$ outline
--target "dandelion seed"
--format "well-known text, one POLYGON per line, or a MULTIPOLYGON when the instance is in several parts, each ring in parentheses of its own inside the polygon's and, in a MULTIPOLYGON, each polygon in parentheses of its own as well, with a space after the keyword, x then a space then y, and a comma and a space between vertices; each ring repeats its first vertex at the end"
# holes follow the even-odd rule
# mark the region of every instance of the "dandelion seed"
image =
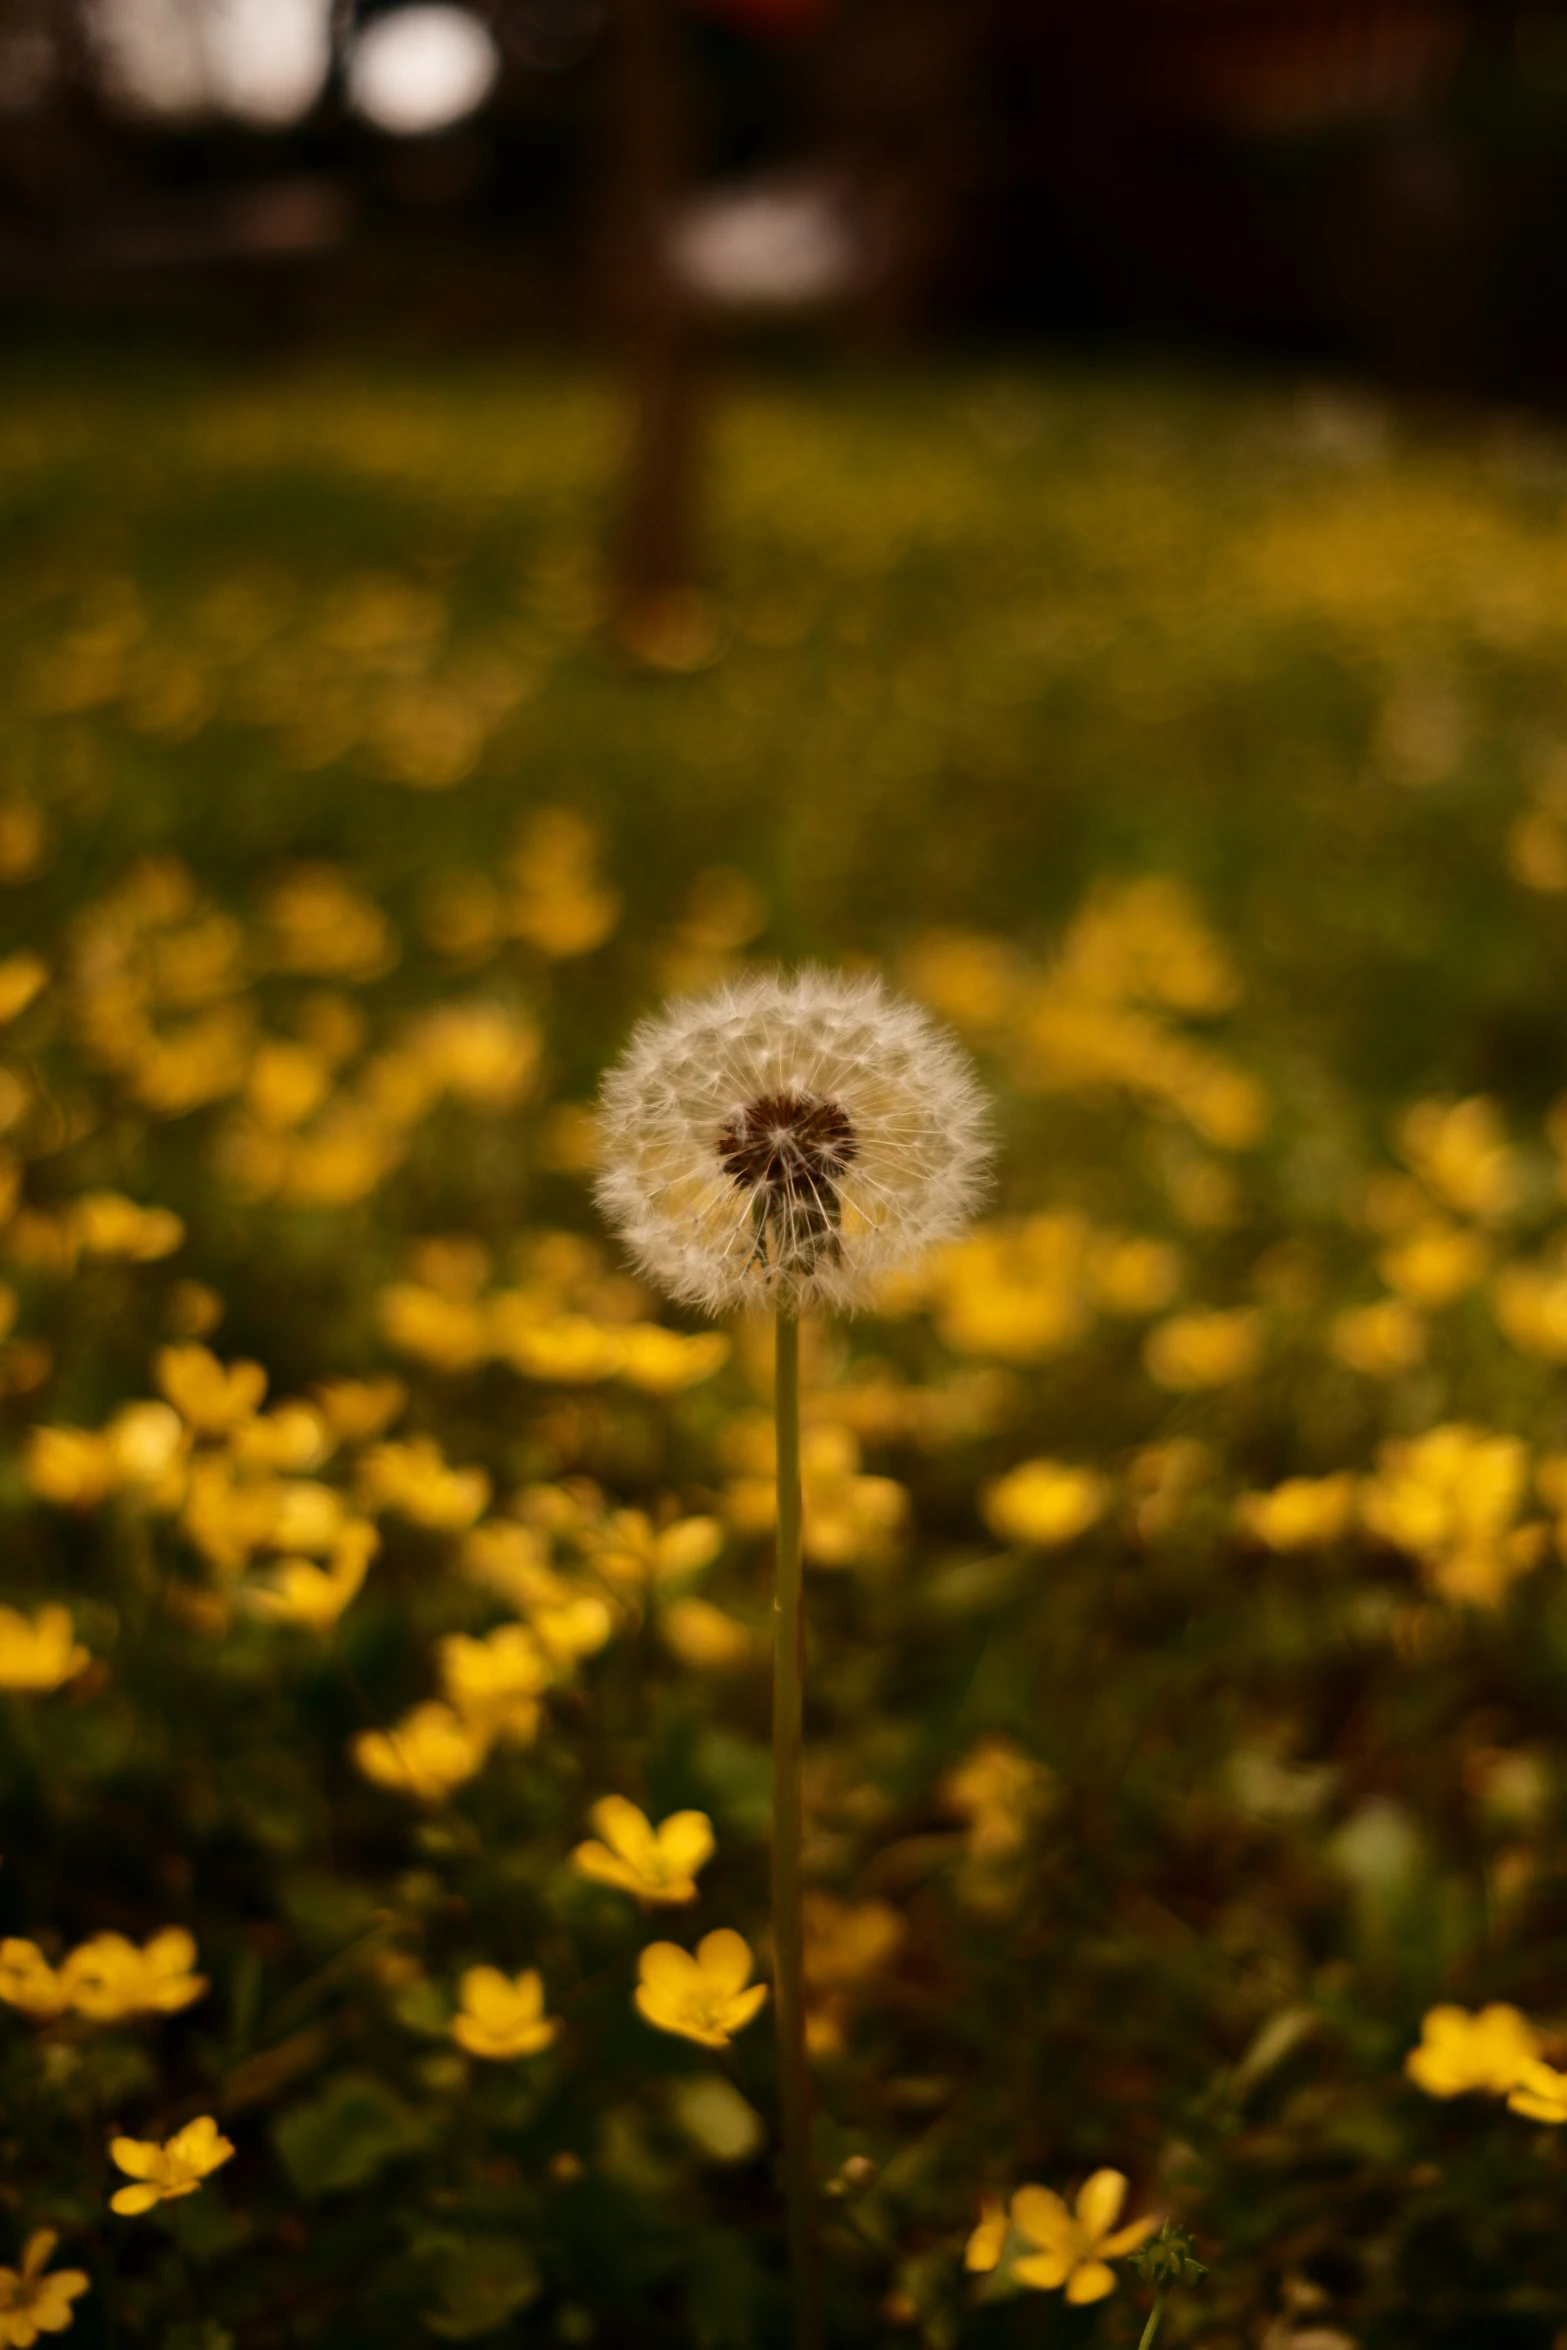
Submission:
POLYGON ((983 1098, 963 1056, 918 1007, 888 995, 878 978, 808 969, 753 977, 670 1005, 640 1026, 602 1093, 599 1204, 644 1273, 676 1299, 717 1315, 739 1307, 852 1309, 867 1302, 875 1281, 961 1229, 982 1187, 989 1150, 983 1098))

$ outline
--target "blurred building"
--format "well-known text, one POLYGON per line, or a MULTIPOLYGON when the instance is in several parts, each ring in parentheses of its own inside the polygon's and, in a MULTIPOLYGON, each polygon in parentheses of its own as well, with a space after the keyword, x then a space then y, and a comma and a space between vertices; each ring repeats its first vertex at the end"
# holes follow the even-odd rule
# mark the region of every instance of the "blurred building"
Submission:
POLYGON ((696 305, 773 316, 789 310, 874 339, 939 331, 1211 339, 1447 383, 1549 396, 1567 391, 1567 332, 1549 298, 1567 235, 1567 8, 1471 0, 0 0, 0 300, 17 316, 68 306, 180 303, 235 317, 260 299, 272 324, 429 318, 432 331, 580 330, 653 258, 696 305), (384 257, 396 242, 395 302, 384 257))

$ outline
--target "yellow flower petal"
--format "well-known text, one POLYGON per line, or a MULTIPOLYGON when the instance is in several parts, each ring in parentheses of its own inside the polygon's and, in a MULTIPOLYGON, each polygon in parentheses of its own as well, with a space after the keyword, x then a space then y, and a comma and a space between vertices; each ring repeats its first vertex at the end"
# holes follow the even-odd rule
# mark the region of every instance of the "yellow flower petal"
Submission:
POLYGON ((717 1928, 701 1939, 697 1947, 696 1958, 703 1974, 712 1985, 721 1991, 739 1993, 751 1975, 753 1962, 749 1946, 737 1932, 729 1928, 717 1928))
POLYGON ((1088 2261, 1074 2269, 1066 2284, 1065 2298, 1068 2303, 1076 2305, 1088 2304, 1103 2298, 1113 2291, 1115 2286, 1114 2272, 1103 2261, 1088 2261))
POLYGON ((1128 2183, 1125 2175, 1105 2167, 1091 2175, 1079 2192, 1076 2203, 1076 2217, 1086 2236, 1095 2244, 1113 2227, 1124 2203, 1128 2183))

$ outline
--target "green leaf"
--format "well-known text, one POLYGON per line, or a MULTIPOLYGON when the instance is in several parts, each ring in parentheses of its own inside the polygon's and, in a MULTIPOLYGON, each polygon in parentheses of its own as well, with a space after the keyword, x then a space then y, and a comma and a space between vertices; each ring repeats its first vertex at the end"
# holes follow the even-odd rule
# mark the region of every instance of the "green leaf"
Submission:
POLYGON ((536 2262, 524 2246, 500 2237, 472 2237, 453 2244, 444 2257, 444 2303, 439 2309, 423 2311, 423 2322, 430 2331, 448 2340, 467 2340, 498 2329, 515 2312, 537 2297, 541 2282, 536 2262))
POLYGON ((282 2114, 274 2128, 274 2141, 289 2176, 301 2195, 314 2197, 358 2187, 374 2177, 388 2162, 419 2149, 426 2142, 429 2124, 374 2074, 355 2071, 334 2075, 315 2098, 282 2114))

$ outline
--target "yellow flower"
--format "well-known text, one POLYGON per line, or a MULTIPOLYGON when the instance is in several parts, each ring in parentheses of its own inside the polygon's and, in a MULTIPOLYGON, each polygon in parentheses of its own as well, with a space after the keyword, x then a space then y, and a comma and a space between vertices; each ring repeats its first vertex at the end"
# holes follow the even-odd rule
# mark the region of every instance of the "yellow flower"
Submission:
POLYGON ((710 1819, 701 1811, 683 1810, 667 1817, 656 1830, 642 1811, 622 1796, 609 1794, 594 1805, 589 1816, 602 1841, 589 1840, 576 1847, 571 1856, 576 1869, 593 1879, 629 1891, 645 1902, 685 1903, 697 1897, 696 1873, 713 1853, 714 1838, 710 1819))
POLYGON ((727 1360, 731 1350, 730 1338, 718 1331, 685 1336, 654 1324, 634 1324, 621 1332, 618 1377, 645 1393, 661 1396, 678 1393, 713 1376, 727 1360))
POLYGON ((1115 2231, 1128 2184, 1124 2175, 1108 2167, 1093 2174, 1079 2192, 1073 2211, 1054 2192, 1031 2184, 1018 2189, 1011 2202, 1011 2225, 1019 2236, 1040 2248, 1015 2260, 1012 2273, 1023 2284, 1048 2290, 1064 2287, 1067 2302, 1082 2305, 1102 2299, 1114 2289, 1115 2277, 1107 2262, 1137 2250, 1158 2225, 1151 2215, 1115 2231))
POLYGON ((965 2253, 965 2266, 970 2272, 983 2273, 992 2271, 998 2266, 1010 2225, 1005 2203, 1000 2197, 985 2193, 981 2198, 981 2217, 968 2238, 965 2253))
POLYGON ((9 1937, 0 1942, 0 2001, 41 2020, 53 2020, 71 2005, 71 1985, 65 1970, 55 1970, 35 1943, 21 1938, 9 1937))
POLYGON ((111 2141, 110 2154, 116 2165, 137 2183, 119 2190, 111 2199, 110 2208, 120 2215, 131 2216, 146 2212, 160 2202, 195 2193, 203 2179, 233 2156, 233 2143, 219 2135, 214 2117, 204 2114, 161 2145, 119 2137, 111 2141))
POLYGON ((1388 1298, 1364 1307, 1347 1309, 1336 1316, 1329 1331, 1329 1345, 1336 1358, 1367 1377, 1390 1377, 1422 1360, 1426 1344, 1426 1326, 1403 1299, 1388 1298))
POLYGON ((620 1371, 625 1355, 624 1334, 619 1327, 607 1326, 580 1315, 568 1314, 541 1321, 506 1320, 499 1333, 498 1347, 510 1364, 524 1376, 543 1382, 565 1384, 591 1384, 609 1377, 620 1371))
POLYGON ((305 1557, 285 1557, 274 1564, 269 1582, 250 1591, 251 1605, 274 1620, 298 1625, 322 1635, 330 1631, 362 1586, 380 1541, 378 1530, 366 1521, 352 1520, 342 1528, 328 1564, 324 1569, 305 1557))
POLYGON ((713 2048, 721 2048, 754 2017, 768 1996, 765 1984, 746 1988, 754 1960, 745 1939, 731 1929, 719 1928, 702 1938, 693 1957, 674 1943, 660 1942, 645 1948, 639 1957, 639 1982, 634 2001, 642 2016, 657 2028, 713 2048))
POLYGON ((451 1468, 432 1439, 420 1438, 405 1442, 388 1442, 372 1447, 362 1460, 361 1471, 365 1497, 369 1507, 392 1510, 417 1524, 436 1531, 463 1531, 481 1516, 490 1499, 491 1481, 482 1468, 451 1468))
POLYGON ((71 2003, 77 2012, 98 2021, 116 2021, 136 2014, 177 2012, 205 1994, 209 1979, 195 1972, 196 1944, 186 1929, 174 1926, 155 1934, 141 1950, 120 1933, 103 1933, 76 1948, 64 1961, 61 1972, 69 1986, 71 2003))
POLYGON ((1559 1260, 1551 1266, 1513 1265, 1498 1272, 1492 1287, 1493 1312, 1504 1334, 1519 1351, 1553 1363, 1567 1360, 1567 1269, 1559 1260))
POLYGON ((1368 1530, 1420 1561, 1436 1588, 1446 1597, 1496 1606, 1512 1581, 1538 1563, 1544 1544, 1544 1529, 1513 1523, 1526 1496, 1529 1462, 1522 1440, 1460 1423, 1446 1423, 1410 1440, 1389 1440, 1379 1450, 1377 1476, 1362 1487, 1361 1512, 1368 1530))
POLYGON ((1144 1346, 1144 1363, 1157 1385, 1178 1393, 1223 1385, 1253 1373, 1261 1354, 1261 1327, 1258 1315, 1250 1309, 1194 1311, 1172 1317, 1151 1330, 1144 1346))
POLYGON ((1339 1539, 1353 1522, 1356 1498, 1356 1481, 1349 1473, 1341 1473, 1320 1478, 1289 1478, 1270 1491, 1242 1496, 1236 1503, 1236 1518, 1241 1527, 1267 1548, 1278 1553, 1296 1552, 1339 1539))
POLYGON ((42 989, 48 980, 48 968, 40 957, 30 951, 21 951, 0 962, 0 1023, 5 1023, 18 1015, 42 989))
POLYGON ((1429 1101, 1415 1105, 1403 1118, 1398 1137, 1401 1155, 1428 1187, 1459 1213, 1488 1221, 1504 1218, 1515 1203, 1520 1186, 1516 1161, 1508 1146, 1495 1103, 1486 1096, 1477 1096, 1458 1102, 1429 1101))
POLYGON ((70 1610, 58 1604, 43 1606, 30 1620, 17 1610, 0 1605, 0 1690, 48 1692, 77 1676, 90 1663, 90 1652, 75 1640, 70 1610))
POLYGON ((106 1190, 82 1194, 74 1204, 76 1231, 84 1253, 147 1263, 169 1255, 179 1248, 186 1234, 183 1219, 165 1208, 143 1208, 122 1194, 106 1190))
POLYGON ((992 1862, 1007 1859, 1023 1849, 1032 1822, 1048 1804, 1053 1784, 1051 1771, 1003 1737, 983 1738, 943 1780, 940 1791, 944 1806, 969 1820, 969 1848, 976 1859, 992 1862))
POLYGON ((519 1746, 530 1743, 537 1733, 540 1715, 538 1697, 551 1681, 552 1668, 533 1632, 525 1624, 505 1624, 482 1639, 452 1634, 439 1642, 440 1670, 447 1697, 470 1729, 484 1737, 497 1735, 519 1746))
POLYGON ((44 2274, 58 2239, 54 2230, 36 2230, 27 2238, 19 2271, 0 2266, 0 2350, 30 2350, 40 2333, 63 2333, 73 2322, 72 2302, 89 2289, 87 2274, 71 2269, 44 2274))
POLYGON ((402 1381, 391 1377, 366 1381, 345 1380, 321 1384, 315 1391, 329 1431, 339 1441, 350 1444, 363 1442, 380 1435, 405 1407, 408 1393, 402 1381))
POLYGON ((31 1430, 27 1442, 26 1472, 29 1485, 41 1498, 61 1506, 91 1509, 111 1491, 116 1481, 116 1466, 111 1447, 100 1434, 70 1426, 38 1426, 31 1430))
POLYGON ((1405 2072, 1426 2094, 1445 2099, 1473 2091, 1504 2095, 1511 2091, 1540 2054, 1534 2028, 1515 2006, 1496 2002, 1474 2015, 1457 2005, 1441 2004, 1431 2009, 1423 2019, 1421 2043, 1406 2055, 1405 2072))
POLYGON ((1001 1540, 1042 1548, 1064 1545, 1101 1518, 1109 1497, 1107 1482, 1093 1471, 1042 1458, 1025 1462, 983 1490, 981 1509, 988 1527, 1001 1540))
POLYGON ((1508 2108, 1530 2119, 1555 2125, 1567 2123, 1567 2074, 1554 2068, 1542 2060, 1536 2059, 1524 2065, 1507 2097, 1508 2108))
POLYGON ((726 1670, 743 1662, 753 1654, 752 1637, 745 1626, 710 1602, 692 1595, 676 1600, 661 1611, 657 1626, 663 1643, 679 1661, 695 1670, 726 1670))
POLYGON ((243 1360, 224 1366, 208 1349, 195 1342, 161 1347, 154 1359, 155 1377, 164 1395, 193 1429, 206 1435, 222 1435, 237 1424, 254 1417, 267 1388, 267 1374, 260 1364, 243 1360))
POLYGON ((481 1768, 488 1749, 488 1740, 446 1704, 429 1700, 411 1710, 391 1731, 364 1731, 353 1740, 352 1752, 359 1769, 375 1783, 423 1802, 439 1803, 481 1768))
POLYGON ((1377 1266, 1388 1286, 1417 1307, 1440 1309, 1482 1279, 1490 1259, 1486 1241, 1475 1232, 1433 1220, 1419 1227, 1410 1237, 1382 1253, 1377 1266))
POLYGON ((477 1966, 466 1971, 461 1980, 461 2010, 452 2022, 452 2035, 469 2054, 493 2060, 508 2060, 538 2053, 554 2041, 560 2028, 557 2019, 545 2016, 542 1980, 538 1970, 525 1970, 512 1979, 492 1966, 477 1966))

